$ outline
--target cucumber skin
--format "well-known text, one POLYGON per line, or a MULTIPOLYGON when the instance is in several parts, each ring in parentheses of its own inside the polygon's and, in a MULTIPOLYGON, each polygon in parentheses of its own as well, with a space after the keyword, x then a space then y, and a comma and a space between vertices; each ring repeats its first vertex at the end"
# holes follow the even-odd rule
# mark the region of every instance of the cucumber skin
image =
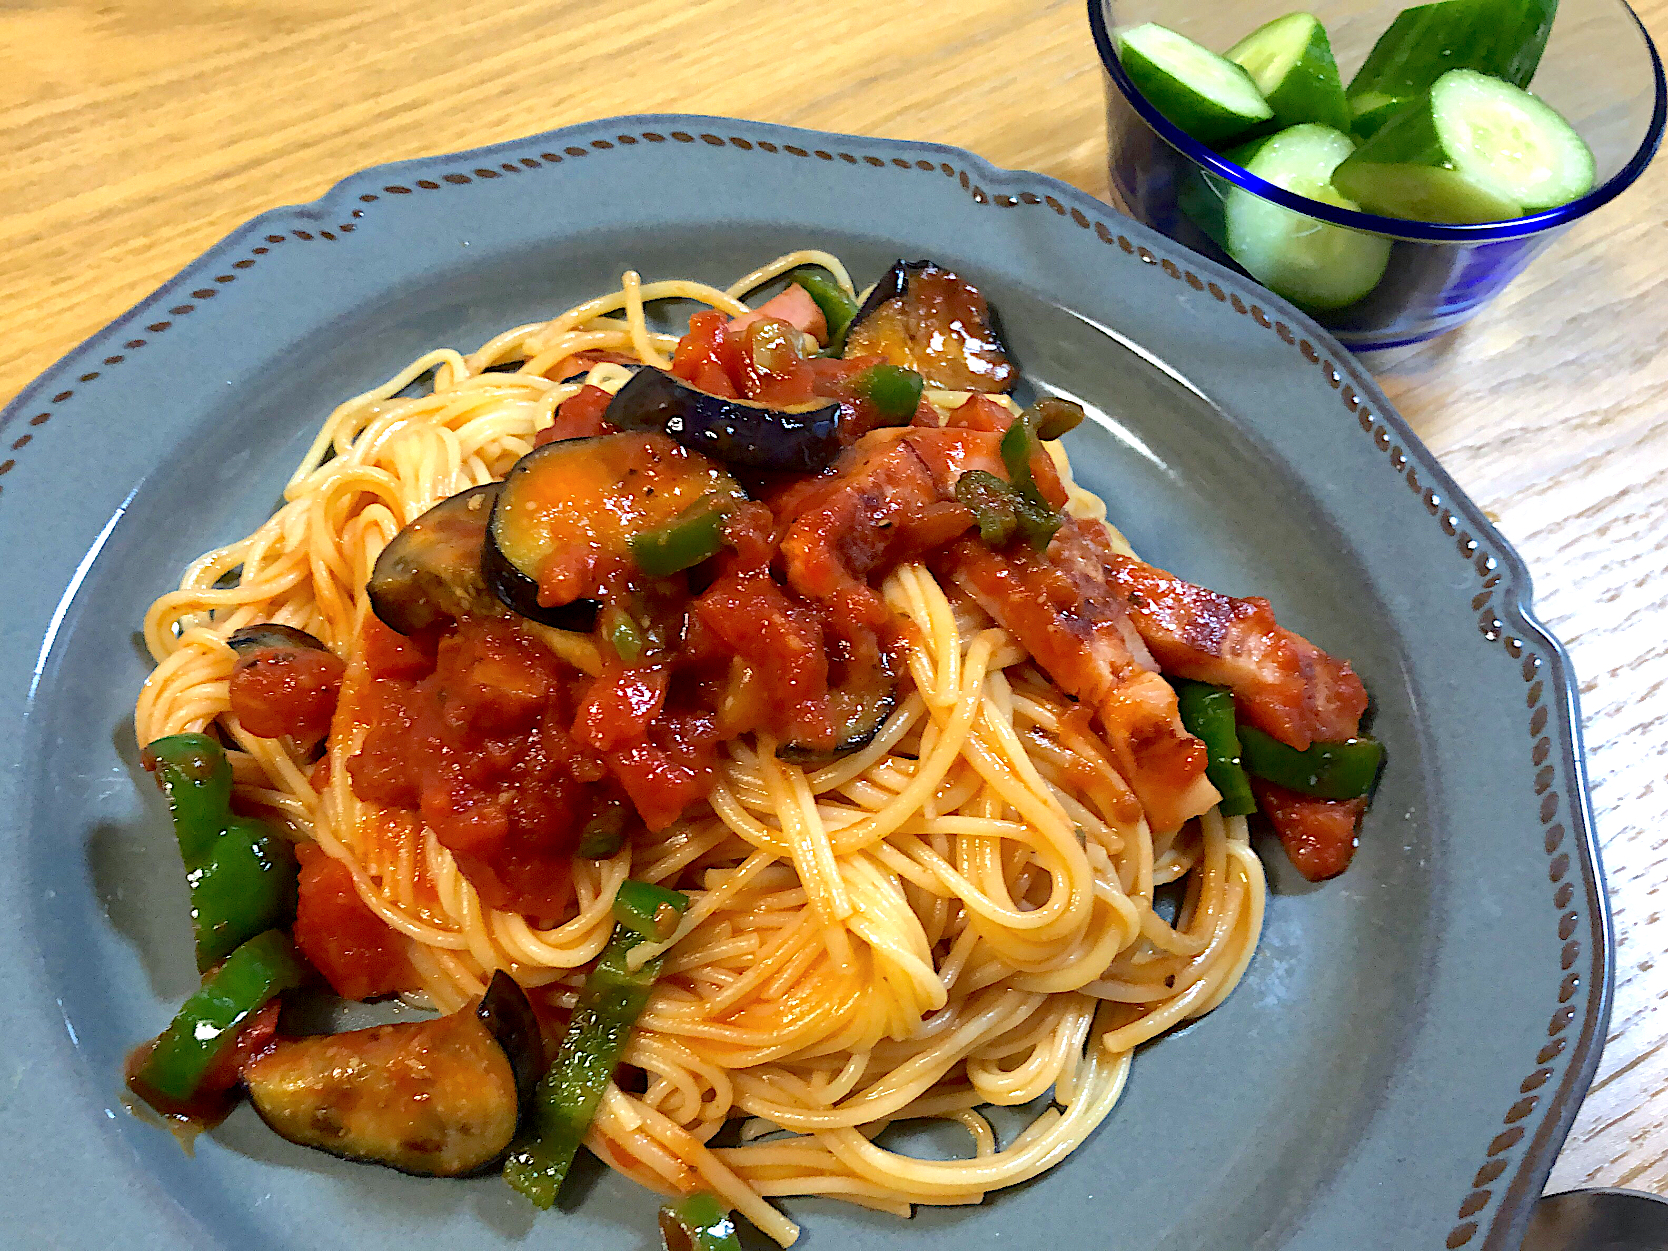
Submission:
POLYGON ((1522 208, 1478 188, 1455 169, 1441 140, 1435 120, 1430 89, 1406 105, 1332 172, 1332 186, 1341 194, 1359 204, 1367 212, 1413 220, 1421 220, 1460 224, 1504 220, 1522 216, 1522 208), (1379 194, 1379 176, 1375 171, 1388 168, 1447 172, 1449 179, 1432 178, 1433 185, 1445 181, 1456 193, 1470 189, 1473 197, 1462 204, 1456 197, 1453 212, 1439 217, 1425 212, 1411 217, 1379 194))
POLYGON ((1379 39, 1346 90, 1355 116, 1351 128, 1359 140, 1369 139, 1393 115, 1429 88, 1442 74, 1454 69, 1472 69, 1526 88, 1537 70, 1557 13, 1557 0, 1443 0, 1402 11, 1379 39), (1369 95, 1383 98, 1365 109, 1357 107, 1358 98, 1369 95))
POLYGON ((1355 137, 1358 142, 1364 142, 1371 138, 1410 101, 1407 97, 1384 97, 1376 92, 1360 97, 1350 104, 1351 120, 1345 129, 1355 137))
MULTIPOLYGON (((1271 94, 1264 94, 1275 116, 1264 126, 1277 130, 1308 122, 1321 123, 1348 134, 1350 130, 1351 117, 1340 74, 1324 26, 1316 20, 1310 42, 1297 66, 1309 66, 1309 73, 1294 81, 1290 78, 1271 94)), ((1278 18, 1255 31, 1226 53, 1226 58, 1237 63, 1235 53, 1269 26, 1286 19, 1278 18)))
MULTIPOLYGON (((1171 74, 1148 59, 1138 48, 1131 48, 1121 38, 1117 45, 1120 62, 1126 74, 1144 98, 1166 118, 1190 137, 1210 147, 1233 140, 1269 121, 1268 117, 1248 119, 1230 110, 1212 105, 1208 98, 1192 92, 1189 98, 1198 104, 1186 108, 1171 87, 1171 74)), ((1223 59, 1225 64, 1244 77, 1247 87, 1261 100, 1261 94, 1242 68, 1223 59)))

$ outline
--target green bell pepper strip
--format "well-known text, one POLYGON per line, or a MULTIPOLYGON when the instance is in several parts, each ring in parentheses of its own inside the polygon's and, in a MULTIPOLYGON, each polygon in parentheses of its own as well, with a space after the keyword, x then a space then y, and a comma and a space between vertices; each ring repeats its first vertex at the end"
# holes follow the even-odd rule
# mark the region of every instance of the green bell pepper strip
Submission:
POLYGON ((628 813, 625 803, 615 800, 607 803, 592 816, 583 827, 575 854, 585 858, 601 859, 613 856, 623 844, 628 813))
POLYGON ((189 884, 198 971, 206 971, 259 932, 286 926, 294 915, 297 880, 296 862, 292 845, 264 823, 235 815, 231 808, 232 773, 223 748, 211 738, 201 733, 184 733, 155 740, 144 749, 143 760, 154 771, 170 805, 176 835, 189 884))
POLYGON ((1046 397, 1038 401, 1025 411, 1025 416, 1039 439, 1050 441, 1058 439, 1079 425, 1085 418, 1086 414, 1083 408, 1075 402, 1054 397, 1046 397))
POLYGON ((977 523, 981 541, 989 547, 1000 548, 1011 540, 1018 526, 1015 509, 1016 497, 1012 487, 995 475, 981 470, 969 470, 960 475, 953 490, 957 501, 972 512, 977 523))
POLYGON ((636 661, 645 648, 646 642, 642 628, 630 613, 611 603, 604 608, 601 622, 602 632, 619 658, 629 665, 636 661))
POLYGON ((588 1128, 659 973, 662 961, 658 956, 632 971, 627 958, 632 948, 645 941, 633 928, 618 924, 582 989, 556 1059, 539 1083, 527 1122, 512 1147, 504 1167, 505 1181, 541 1209, 550 1209, 588 1128))
POLYGON ((1064 515, 1045 504, 1040 504, 1022 495, 1016 500, 1015 514, 1020 532, 1036 551, 1045 551, 1064 522, 1064 515))
POLYGON ((1187 731, 1202 741, 1208 752, 1207 776, 1221 795, 1219 809, 1224 816, 1246 816, 1256 811, 1256 804, 1241 758, 1241 743, 1236 733, 1234 697, 1228 689, 1194 681, 1176 682, 1180 717, 1187 731))
POLYGON ((1031 469, 1031 457, 1042 449, 1027 415, 1013 422, 1000 444, 1000 451, 1016 494, 1014 514, 1020 531, 1037 551, 1045 550, 1063 522, 1063 516, 1053 508, 1036 484, 1031 469))
POLYGON ((616 922, 648 940, 658 942, 670 937, 689 904, 688 897, 680 892, 636 880, 627 880, 621 884, 612 906, 612 913, 616 922))
POLYGON ((241 1023, 282 991, 301 985, 307 972, 288 937, 276 930, 267 930, 239 946, 183 1006, 160 1036, 134 1081, 182 1104, 190 1099, 219 1055, 235 1040, 241 1023))
POLYGON ((1318 798, 1339 800, 1361 798, 1371 793, 1383 756, 1382 744, 1368 736, 1339 741, 1316 741, 1306 751, 1297 750, 1250 726, 1240 725, 1238 732, 1242 747, 1242 762, 1249 773, 1293 792, 1318 798))
POLYGON ((844 291, 831 274, 820 268, 805 266, 796 268, 786 275, 790 282, 799 284, 818 306, 824 317, 828 332, 828 345, 824 354, 835 358, 841 354, 849 327, 859 308, 855 299, 844 291))
POLYGON ((875 410, 891 424, 907 425, 918 409, 925 382, 917 371, 885 363, 873 366, 857 375, 853 382, 854 389, 868 400, 875 410))
POLYGON ((675 1204, 662 1207, 658 1218, 665 1251, 741 1251, 734 1224, 728 1212, 713 1194, 702 1191, 687 1196, 675 1204))
POLYGON ((666 577, 698 564, 717 554, 723 548, 723 528, 727 512, 727 498, 714 492, 702 497, 664 525, 639 532, 630 538, 630 548, 634 559, 641 570, 650 577, 666 577))

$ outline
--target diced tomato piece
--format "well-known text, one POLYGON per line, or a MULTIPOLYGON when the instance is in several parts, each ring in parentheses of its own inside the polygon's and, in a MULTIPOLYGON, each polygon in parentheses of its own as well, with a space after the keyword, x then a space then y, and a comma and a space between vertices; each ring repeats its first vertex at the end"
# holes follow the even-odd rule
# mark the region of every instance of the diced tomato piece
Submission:
POLYGON ((297 946, 342 998, 360 1001, 420 987, 400 936, 364 904, 355 888, 352 870, 311 842, 297 846, 300 867, 297 912, 293 933, 297 946))
POLYGON ((776 553, 775 517, 768 505, 755 501, 742 501, 735 505, 726 516, 722 533, 727 548, 719 555, 719 568, 726 573, 745 573, 765 570, 776 553))
POLYGON ((674 354, 671 372, 701 390, 728 398, 743 397, 777 405, 805 403, 814 398, 814 376, 800 352, 794 326, 773 316, 753 317, 727 325, 721 314, 708 310, 694 315, 674 354))
POLYGON ((413 679, 424 677, 433 671, 435 660, 433 641, 404 636, 393 631, 372 614, 366 618, 361 634, 361 652, 367 669, 374 678, 413 679))
POLYGON ((1266 813, 1295 867, 1311 882, 1319 882, 1340 874, 1349 866, 1358 844, 1357 827, 1367 805, 1366 799, 1328 800, 1301 795, 1261 779, 1252 778, 1252 788, 1261 810, 1266 813))
POLYGON ((695 602, 694 609, 704 626, 719 638, 727 648, 752 666, 767 696, 773 728, 781 730, 797 717, 816 716, 827 693, 828 664, 821 623, 815 614, 794 603, 768 575, 724 575, 695 602))
POLYGON ((538 925, 558 924, 571 901, 571 858, 580 831, 601 804, 619 799, 599 752, 572 738, 575 687, 589 680, 507 621, 468 618, 439 640, 431 674, 416 682, 387 678, 371 682, 354 711, 368 726, 361 747, 346 763, 357 796, 421 818, 450 851, 486 906, 521 912, 538 925))
POLYGON ((715 719, 708 713, 665 715, 649 726, 648 737, 607 756, 609 769, 624 789, 651 832, 667 828, 691 804, 706 797, 714 782, 717 760, 715 719))
POLYGON ((302 741, 316 741, 328 733, 346 665, 332 653, 312 647, 260 647, 240 656, 229 683, 230 709, 247 732, 263 738, 290 736, 302 741))
POLYGON ((691 316, 688 329, 676 347, 671 368, 673 374, 710 393, 734 397, 737 393, 725 367, 725 351, 727 344, 727 332, 724 316, 713 310, 704 310, 691 316))
POLYGON ((710 362, 701 362, 692 380, 694 387, 710 394, 728 398, 737 398, 740 393, 726 368, 721 364, 710 362))
POLYGON ((578 710, 573 732, 576 737, 605 752, 643 737, 649 725, 664 707, 671 670, 663 665, 632 668, 610 664, 592 682, 578 710))
POLYGON ((946 426, 981 431, 1006 432, 1015 420, 1015 415, 1004 406, 981 394, 976 394, 959 407, 949 413, 944 423, 946 426))
POLYGON ((587 384, 557 408, 553 424, 535 436, 534 445, 539 446, 562 440, 593 437, 616 432, 614 427, 603 418, 612 398, 609 393, 601 388, 587 384))

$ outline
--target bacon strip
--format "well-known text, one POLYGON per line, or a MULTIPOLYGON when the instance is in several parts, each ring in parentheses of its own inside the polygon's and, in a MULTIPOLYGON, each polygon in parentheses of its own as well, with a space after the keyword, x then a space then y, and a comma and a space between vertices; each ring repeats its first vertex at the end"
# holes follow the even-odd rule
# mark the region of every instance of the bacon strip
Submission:
MULTIPOLYGON (((876 431, 855 446, 837 473, 791 489, 773 505, 788 527, 780 548, 788 584, 804 598, 836 604, 842 612, 873 626, 885 620, 884 604, 866 579, 880 569, 951 544, 935 561, 947 579, 957 582, 1018 640, 1061 687, 1096 711, 1120 769, 1157 830, 1171 829, 1210 807, 1219 797, 1204 775, 1206 749, 1181 726, 1174 692, 1161 678, 1124 605, 1109 586, 1096 547, 1081 524, 1068 520, 1045 556, 1017 546, 1001 554, 960 536, 972 523, 971 514, 953 502, 955 482, 968 470, 981 469, 1006 479, 999 430, 948 427, 876 431)), ((1051 466, 1033 466, 1038 485, 1057 506, 1066 495, 1051 466)))
POLYGON ((1355 736, 1367 704, 1366 690, 1347 662, 1332 657, 1302 637, 1278 625, 1267 599, 1233 598, 1187 582, 1153 566, 1117 553, 1103 543, 1099 554, 1109 582, 1127 606, 1137 630, 1164 672, 1233 689, 1240 718, 1296 749, 1305 750, 1316 740, 1338 740, 1355 736))
MULTIPOLYGON (((875 626, 884 620, 884 604, 867 582, 872 573, 936 549, 935 566, 1002 624, 1061 688, 1095 710, 1116 763, 1157 829, 1170 829, 1209 807, 1218 797, 1204 776, 1205 750, 1181 725, 1174 693, 1157 671, 1230 687, 1243 719, 1296 748, 1354 735, 1366 706, 1366 691, 1350 667, 1277 623, 1266 599, 1224 596, 1116 552, 1103 525, 1069 519, 1044 555, 1016 545, 998 553, 962 535, 971 519, 954 501, 954 482, 970 468, 1005 477, 998 430, 954 427, 875 431, 857 444, 836 473, 796 486, 774 503, 787 528, 781 547, 787 582, 804 598, 835 604, 854 619, 875 626)), ((1312 855, 1312 833, 1322 818, 1338 826, 1342 810, 1309 813, 1302 797, 1291 796, 1270 811, 1299 864, 1332 872, 1341 857, 1335 837, 1328 857, 1312 855)), ((1039 475, 1039 484, 1058 504, 1065 494, 1053 475, 1039 475)))
POLYGON ((1136 794, 1154 830, 1170 830, 1211 807, 1220 798, 1205 776, 1207 754, 1203 744, 1181 726, 1175 691, 1162 679, 1117 597, 1111 593, 1077 522, 1068 520, 1045 557, 1018 546, 998 553, 971 539, 957 543, 937 561, 941 569, 991 614, 1065 691, 1096 711, 1114 763, 1136 794))
POLYGON ((948 543, 974 524, 972 514, 954 500, 954 484, 963 472, 977 468, 1005 476, 1000 455, 1000 435, 986 430, 904 428, 872 431, 848 452, 835 473, 797 485, 771 503, 787 529, 780 547, 786 578, 793 591, 810 600, 835 603, 843 613, 871 627, 885 621, 884 604, 867 583, 868 575, 948 543))

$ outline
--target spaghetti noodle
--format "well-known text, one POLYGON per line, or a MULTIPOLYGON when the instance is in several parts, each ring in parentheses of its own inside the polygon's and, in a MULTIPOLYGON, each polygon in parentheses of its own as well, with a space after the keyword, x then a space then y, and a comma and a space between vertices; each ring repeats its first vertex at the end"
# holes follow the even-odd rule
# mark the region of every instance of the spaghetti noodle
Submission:
MULTIPOLYGON (((867 747, 820 765, 791 764, 764 733, 727 740, 710 798, 655 834, 642 829, 609 857, 573 861, 573 903, 559 923, 539 929, 519 912, 487 906, 453 854, 413 812, 359 799, 348 763, 362 747, 360 640, 371 612, 365 589, 377 556, 401 528, 442 499, 503 477, 584 384, 617 391, 628 372, 599 354, 665 367, 679 340, 648 327, 647 302, 682 298, 739 318, 746 295, 798 265, 820 265, 856 295, 838 258, 810 250, 776 259, 723 290, 687 280, 645 282, 628 271, 617 289, 543 322, 510 328, 469 355, 437 349, 331 414, 285 489, 283 507, 251 535, 199 558, 145 616, 144 636, 156 663, 135 708, 139 742, 217 725, 230 744, 237 797, 347 867, 362 903, 402 937, 428 1005, 449 1013, 481 994, 495 969, 565 1007, 610 936, 613 895, 627 877, 682 888, 692 901, 671 939, 632 953, 638 963, 664 953, 663 972, 623 1058, 644 1075, 641 1090, 609 1086, 585 1142, 604 1162, 658 1192, 708 1189, 785 1247, 799 1231, 768 1199, 819 1194, 906 1216, 914 1204, 967 1204, 1045 1171, 1082 1143, 1115 1106, 1136 1046, 1217 1006, 1243 974, 1261 932, 1265 879, 1242 818, 1211 811, 1179 828, 1152 829, 1108 746, 1071 699, 973 598, 913 560, 889 570, 878 590, 904 641, 905 692, 867 747), (313 633, 349 665, 323 768, 295 740, 252 735, 231 714, 232 632, 265 621, 313 633), (906 1157, 876 1141, 886 1125, 917 1118, 949 1119, 969 1133, 968 1157, 941 1161, 906 1157), (1003 1146, 980 1108, 1027 1103, 1053 1091, 1052 1106, 1003 1146), (713 1145, 727 1123, 740 1121, 731 1145, 713 1145), (428 376, 430 394, 406 394, 428 376)), ((584 674, 604 663, 592 636, 524 622, 519 627, 584 674)), ((1068 512, 1092 526, 1105 515, 1099 500, 1071 486, 1068 512)), ((929 389, 927 400, 946 413, 968 397, 929 389)))

